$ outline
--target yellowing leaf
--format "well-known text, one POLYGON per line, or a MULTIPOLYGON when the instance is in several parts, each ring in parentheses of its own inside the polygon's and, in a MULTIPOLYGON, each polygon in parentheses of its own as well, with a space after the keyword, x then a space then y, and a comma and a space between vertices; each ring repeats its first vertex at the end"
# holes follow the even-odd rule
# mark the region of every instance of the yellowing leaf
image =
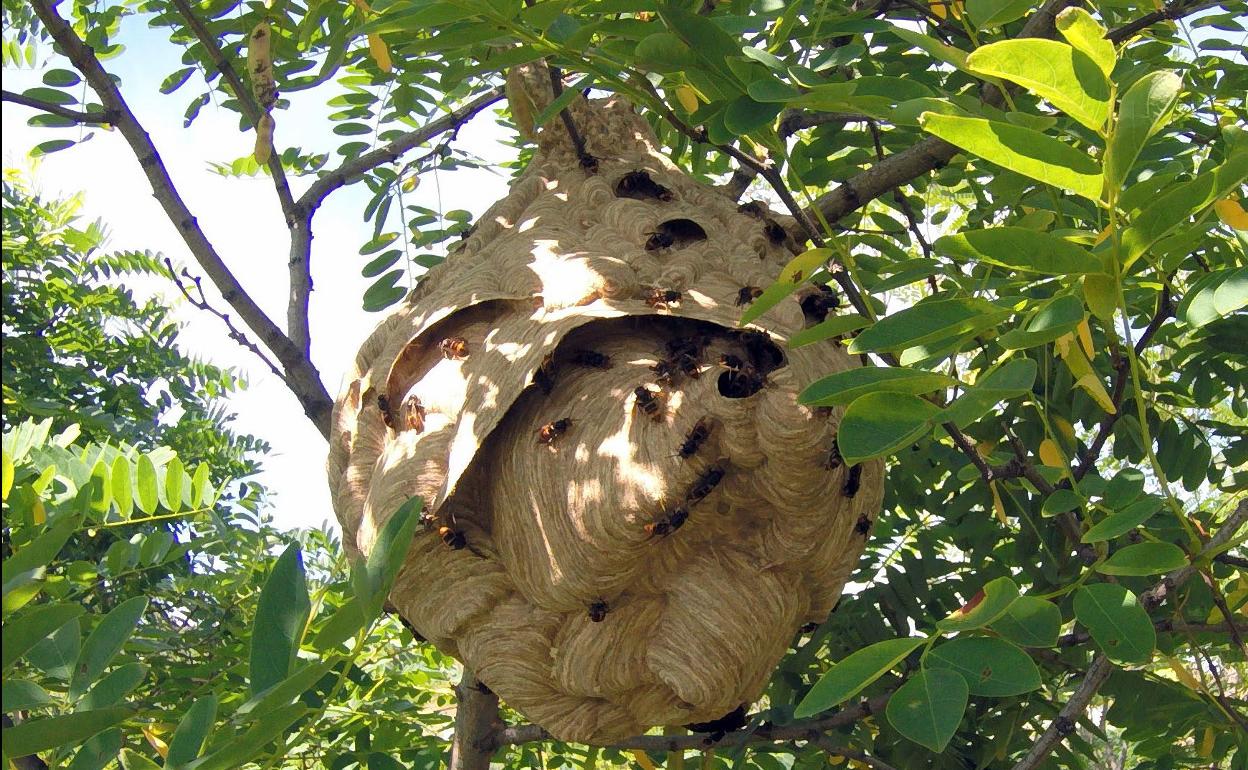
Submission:
POLYGON ((42 500, 36 500, 32 509, 32 519, 35 524, 44 524, 46 521, 46 510, 42 500))
POLYGON ((1214 210, 1220 221, 1231 228, 1242 231, 1248 230, 1248 213, 1241 205, 1239 201, 1231 198, 1226 198, 1216 201, 1213 205, 1214 210))
POLYGON ((656 766, 646 753, 641 750, 633 750, 633 755, 637 762, 637 764, 643 768, 643 770, 656 770, 656 766))
POLYGON ((1053 424, 1058 430, 1065 441, 1072 445, 1075 443, 1075 434, 1072 424, 1066 419, 1056 415, 1052 415, 1050 419, 1053 424))
POLYGON ((681 85, 675 89, 675 95, 678 101, 686 112, 693 113, 698 109, 699 103, 696 93, 693 88, 687 85, 681 85))
POLYGON ((379 34, 368 34, 368 43, 370 55, 381 70, 387 73, 391 72, 393 67, 392 61, 388 47, 379 34))
POLYGON ((1215 746, 1216 734, 1212 727, 1206 727, 1198 751, 1199 755, 1206 758, 1212 757, 1215 746))
POLYGON ((168 745, 157 735, 155 731, 145 725, 142 729, 142 731, 147 741, 159 755, 163 758, 167 757, 168 751, 168 745))
POLYGON ((1198 692, 1202 690, 1201 685, 1179 660, 1170 656, 1166 656, 1166 660, 1179 682, 1198 692))
POLYGON ((531 141, 536 139, 535 121, 538 110, 528 91, 524 71, 522 67, 513 67, 508 70, 505 87, 506 95, 513 119, 521 136, 531 141))
POLYGON ((1089 394, 1104 411, 1110 414, 1115 414, 1117 410, 1105 389, 1099 379, 1095 374, 1088 374, 1078 379, 1075 384, 1089 394))
POLYGON ((1105 241, 1112 233, 1114 225, 1112 224, 1107 224, 1103 230, 1099 232, 1094 241, 1094 245, 1098 245, 1105 241))
POLYGON ((990 490, 992 495, 995 515, 1000 522, 1004 525, 1008 523, 1003 502, 996 485, 995 481, 990 481, 990 490))
POLYGON ((1085 318, 1077 327, 1078 337, 1085 353, 1090 357, 1095 355, 1089 324, 1085 318))
POLYGON ((1046 438, 1041 443, 1038 450, 1039 457, 1044 465, 1052 467, 1064 467, 1066 463, 1061 451, 1057 444, 1051 439, 1046 438))
POLYGON ((404 179, 401 188, 404 192, 413 192, 419 185, 419 175, 412 175, 404 179))

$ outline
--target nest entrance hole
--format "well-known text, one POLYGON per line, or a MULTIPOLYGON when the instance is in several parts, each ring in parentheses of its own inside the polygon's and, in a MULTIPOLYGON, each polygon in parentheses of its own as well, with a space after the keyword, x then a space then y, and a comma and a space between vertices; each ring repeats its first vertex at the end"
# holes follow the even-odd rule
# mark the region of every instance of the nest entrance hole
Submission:
POLYGON ((704 228, 692 219, 684 218, 676 218, 659 223, 650 235, 645 248, 651 251, 664 248, 680 249, 701 241, 705 241, 708 237, 704 228))
POLYGON ((643 170, 636 170, 627 173, 618 180, 615 187, 615 196, 640 200, 657 200, 666 202, 673 200, 673 195, 670 189, 654 181, 648 172, 643 170))

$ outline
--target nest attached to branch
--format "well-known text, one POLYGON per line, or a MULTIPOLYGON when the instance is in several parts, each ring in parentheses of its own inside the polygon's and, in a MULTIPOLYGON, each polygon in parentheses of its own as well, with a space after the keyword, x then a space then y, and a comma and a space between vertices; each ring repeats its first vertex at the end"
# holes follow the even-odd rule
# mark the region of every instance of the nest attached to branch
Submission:
POLYGON ((737 329, 741 301, 772 282, 792 255, 791 243, 767 208, 736 203, 685 175, 665 158, 645 121, 620 98, 590 102, 578 97, 569 110, 598 168, 588 168, 557 119, 541 132, 537 157, 455 253, 433 270, 363 345, 335 410, 328 477, 347 550, 366 555, 389 516, 413 495, 425 499, 428 520, 412 544, 389 600, 418 633, 463 662, 503 700, 562 740, 604 744, 653 726, 711 721, 757 698, 802 624, 826 619, 855 563, 882 498, 882 466, 877 461, 847 468, 833 449, 840 411, 799 406, 799 389, 821 376, 859 365, 834 344, 785 349, 785 340, 827 312, 830 294, 813 286, 775 307, 748 330, 737 329))

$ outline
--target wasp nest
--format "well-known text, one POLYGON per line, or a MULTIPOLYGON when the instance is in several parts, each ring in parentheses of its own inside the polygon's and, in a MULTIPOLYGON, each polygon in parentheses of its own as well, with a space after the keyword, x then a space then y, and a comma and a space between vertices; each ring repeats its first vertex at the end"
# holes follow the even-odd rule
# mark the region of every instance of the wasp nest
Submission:
POLYGON ((603 744, 654 725, 711 721, 758 697, 800 625, 827 618, 859 554, 882 495, 882 465, 873 462, 846 468, 834 446, 840 410, 816 410, 797 404, 799 389, 821 376, 858 365, 834 343, 786 350, 785 341, 835 306, 835 294, 810 286, 744 330, 736 328, 742 310, 793 256, 785 231, 762 205, 738 205, 676 169, 659 151, 647 125, 623 100, 578 101, 569 109, 586 146, 578 153, 558 119, 542 132, 536 159, 470 235, 364 343, 335 411, 329 477, 345 545, 353 553, 368 553, 385 520, 408 498, 421 496, 428 512, 389 599, 417 632, 462 661, 503 700, 560 739, 603 744))

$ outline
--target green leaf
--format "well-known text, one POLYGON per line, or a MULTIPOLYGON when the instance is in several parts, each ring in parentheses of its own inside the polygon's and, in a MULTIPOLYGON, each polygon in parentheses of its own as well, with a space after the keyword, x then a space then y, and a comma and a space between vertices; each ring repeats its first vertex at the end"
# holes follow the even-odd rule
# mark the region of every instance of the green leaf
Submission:
POLYGON ((1018 586, 1009 577, 1001 577, 990 581, 965 605, 937 623, 937 628, 946 633, 965 631, 979 628, 989 625, 1005 614, 1019 596, 1018 586))
POLYGON ((148 672, 148 666, 137 663, 129 663, 118 667, 113 671, 99 679, 79 703, 76 710, 89 710, 118 705, 125 696, 142 682, 148 672))
POLYGON ((295 722, 308 712, 309 708, 301 703, 281 708, 263 715, 255 724, 244 733, 234 738, 212 753, 184 766, 188 770, 230 770, 242 766, 295 722))
POLYGON ((77 660, 81 644, 81 625, 76 615, 38 642, 27 653, 28 661, 51 677, 60 680, 68 680, 72 674, 74 664, 77 660))
POLYGON ((171 94, 187 82, 196 69, 193 67, 186 67, 175 71, 169 75, 164 79, 159 87, 159 91, 163 94, 171 94))
POLYGON ((196 507, 206 507, 212 502, 213 491, 210 482, 210 469, 207 463, 199 463, 192 479, 191 496, 191 506, 196 507))
POLYGON ((1080 322, 1084 320, 1084 303, 1079 297, 1071 294, 1061 294, 1047 301, 1028 320, 1024 326, 1012 330, 1000 336, 997 341, 1005 348, 1013 350, 1030 348, 1051 342, 1075 330, 1080 322))
POLYGON ((924 660, 928 667, 944 667, 956 671, 966 679, 970 694, 993 697, 1008 697, 1038 689, 1042 683, 1039 669, 1025 652, 1009 642, 989 637, 962 637, 934 647, 924 660))
POLYGON ((122 770, 159 770, 161 766, 145 756, 129 748, 123 748, 120 753, 120 763, 122 770))
POLYGON ((83 645, 70 683, 69 694, 71 700, 76 699, 98 678, 134 632, 143 613, 147 609, 148 600, 147 596, 136 596, 121 603, 106 615, 89 635, 83 645))
POLYGON ((803 718, 815 715, 848 700, 902 661, 907 655, 926 641, 925 637, 907 637, 881 641, 855 651, 835 664, 823 674, 794 710, 794 718, 803 718))
POLYGON ((1123 231, 1121 241, 1124 268, 1128 267, 1155 243, 1186 222, 1190 217, 1238 188, 1248 176, 1248 149, 1232 149, 1226 161, 1211 170, 1203 171, 1190 181, 1169 187, 1132 218, 1130 227, 1123 231))
POLYGON ((312 642, 313 647, 324 652, 330 652, 353 636, 371 620, 373 616, 365 614, 364 604, 359 597, 352 597, 335 611, 320 627, 312 642))
POLYGON ((1067 275, 1102 270, 1102 262, 1085 249, 1067 240, 1026 228, 1006 226, 980 230, 971 230, 939 238, 932 244, 937 252, 953 258, 987 263, 1014 269, 1052 275, 1067 275))
POLYGON ((0 693, 0 711, 7 714, 19 710, 24 711, 39 708, 54 703, 52 696, 38 684, 32 681, 21 679, 5 678, 0 693))
POLYGON ((396 269, 385 274, 366 289, 363 298, 362 307, 367 312, 377 312, 386 308, 399 301, 406 293, 405 289, 396 285, 397 281, 407 273, 402 269, 396 269))
POLYGON ((966 0, 965 7, 967 13, 978 28, 988 28, 1000 26, 1022 17, 1033 7, 1033 3, 1019 0, 966 0))
POLYGON ((91 510, 98 514, 104 514, 109 511, 112 500, 109 465, 101 458, 93 467, 90 480, 91 497, 89 505, 91 510))
POLYGON ((149 515, 155 512, 159 503, 156 467, 149 454, 143 454, 138 459, 136 469, 135 483, 136 501, 140 510, 145 514, 149 515))
POLYGON ((385 522, 361 570, 353 576, 356 595, 361 599, 366 623, 376 616, 385 600, 410 547, 416 528, 419 524, 424 501, 417 496, 409 499, 385 522))
POLYGON ((998 323, 1008 312, 1001 310, 987 301, 975 298, 948 298, 925 300, 894 314, 881 319, 858 335, 848 347, 848 352, 852 354, 902 350, 959 334, 966 334, 984 330, 998 323))
POLYGON ((79 712, 39 719, 30 720, 3 730, 3 747, 6 755, 12 757, 26 756, 56 748, 77 746, 92 736, 125 719, 132 712, 128 708, 116 706, 103 709, 79 712))
POLYGON ((965 51, 946 45, 927 35, 897 26, 891 26, 888 31, 902 40, 924 51, 936 59, 961 70, 965 70, 967 55, 965 51))
POLYGON ((822 406, 847 405, 859 397, 875 392, 898 393, 917 395, 954 386, 958 382, 951 377, 939 373, 900 367, 860 367, 840 372, 823 378, 811 384, 799 395, 799 403, 822 406))
POLYGON ((194 760, 199 754, 201 748, 211 734, 217 711, 217 697, 211 693, 195 701, 180 721, 169 744, 165 765, 170 770, 184 766, 194 760))
POLYGON ((750 134, 770 125, 783 108, 783 104, 757 102, 748 96, 743 95, 738 97, 729 103, 724 113, 724 122, 729 131, 738 136, 750 134))
POLYGON ((1057 489, 1046 498, 1042 506, 1042 515, 1051 516, 1061 513, 1075 510, 1083 505, 1083 499, 1073 491, 1068 489, 1057 489))
POLYGON ((584 89, 589 87, 593 81, 593 76, 586 75, 575 83, 564 88, 558 97, 554 100, 534 118, 534 125, 538 128, 544 127, 553 117, 566 108, 579 96, 584 89))
POLYGON ((122 733, 120 729, 114 728, 100 733, 87 740, 75 754, 73 759, 65 770, 102 770, 116 760, 122 748, 122 733))
POLYGON ((1059 13, 1056 19, 1056 28, 1066 41, 1093 61, 1108 80, 1116 63, 1116 55, 1113 43, 1105 37, 1107 30, 1084 9, 1072 6, 1059 13))
POLYGON ((1095 570, 1103 574, 1122 576, 1143 576, 1168 572, 1185 566, 1188 562, 1187 557, 1181 548, 1170 543, 1158 542, 1147 542, 1128 546, 1112 554, 1106 561, 1096 565, 1095 570))
POLYGON ((275 709, 289 704, 313 686, 329 672, 337 662, 332 656, 319 661, 302 665, 280 682, 244 702, 235 713, 238 717, 254 713, 265 714, 275 709))
POLYGON ((1070 45, 1040 37, 999 41, 982 46, 968 56, 967 67, 976 74, 1001 78, 1015 83, 1042 97, 1093 131, 1101 131, 1110 113, 1110 87, 1105 75, 1090 57, 1070 45))
POLYGON ((0 628, 2 639, 0 646, 0 668, 6 671, 18 660, 40 642, 83 613, 83 608, 77 604, 61 603, 39 606, 15 618, 6 619, 0 628))
POLYGON ((979 157, 1040 182, 1072 192, 1094 201, 1099 200, 1103 185, 1100 169, 1095 160, 1084 153, 1040 132, 1007 123, 979 118, 939 114, 929 111, 920 116, 920 124, 924 130, 979 157))
POLYGON ((1083 534, 1082 543, 1092 543, 1106 541, 1124 534, 1148 520, 1162 508, 1163 501, 1159 497, 1150 496, 1132 503, 1122 510, 1115 510, 1083 534))
POLYGON ((910 444, 930 430, 932 418, 940 412, 939 407, 917 396, 902 393, 872 392, 855 399, 845 411, 837 432, 837 446, 847 465, 853 465, 865 460, 889 455, 910 444))
POLYGON ((296 655, 311 608, 300 548, 293 542, 277 560, 261 592, 252 630, 249 687, 253 696, 286 679, 296 655))
POLYGON ((70 87, 76 85, 81 82, 81 77, 73 70, 59 69, 50 69, 43 74, 43 82, 49 86, 56 87, 70 87))
POLYGON ((1168 71, 1155 71, 1144 75, 1129 88, 1120 103, 1116 122, 1108 143, 1105 160, 1105 175, 1107 184, 1116 187, 1123 185, 1133 164, 1147 141, 1166 124, 1177 103, 1183 80, 1175 73, 1168 71))
POLYGON ((886 716, 890 724, 902 735, 936 753, 942 752, 953 736, 963 717, 969 698, 968 682, 961 674, 945 668, 933 668, 918 671, 893 694, 886 707, 886 716))
POLYGON ((1223 270, 1216 270, 1200 277, 1192 286, 1179 304, 1176 315, 1192 329, 1198 329, 1220 318, 1228 315, 1248 305, 1248 268, 1241 267, 1223 270))
POLYGON ((1050 601, 1041 598, 1028 596, 1019 596, 999 618, 991 624, 991 628, 1004 638, 1017 644, 1029 647, 1052 647, 1056 645, 1062 622, 1061 613, 1058 607, 1050 601))
POLYGON ((2 562, 0 573, 6 595, 10 589, 10 583, 21 574, 45 567, 57 556, 81 523, 81 517, 76 515, 62 515, 55 520, 50 527, 29 543, 17 549, 2 562))
POLYGON ((175 456, 170 460, 165 469, 165 482, 164 489, 166 506, 171 513, 179 512, 182 508, 182 499, 185 471, 181 459, 175 456))
POLYGON ((132 515, 134 507, 133 493, 131 479, 131 467, 129 461, 124 456, 118 456, 113 463, 111 472, 112 498, 118 512, 122 519, 128 519, 132 515))
POLYGON ((1023 395, 1032 389, 1038 370, 1036 362, 1029 358, 1015 357, 989 372, 946 408, 942 421, 951 422, 960 427, 968 425, 981 417, 994 407, 998 402, 1023 395))
POLYGON ((868 319, 856 313, 850 313, 831 317, 824 321, 795 333, 790 339, 788 344, 788 348, 796 348, 811 344, 848 333, 864 327, 870 323, 868 319))
POLYGON ((635 56, 639 67, 645 70, 663 73, 678 72, 698 65, 697 57, 690 48, 677 35, 670 32, 657 32, 646 37, 637 44, 635 56))
POLYGON ((1076 619, 1085 626, 1102 651, 1114 662, 1122 664, 1143 664, 1151 660, 1156 641, 1155 629, 1147 613, 1139 604, 1135 595, 1120 585, 1108 583, 1081 586, 1076 592, 1073 605, 1076 619))
POLYGON ((761 316, 785 298, 790 295, 823 264, 832 256, 833 252, 830 248, 812 248, 791 259, 781 271, 777 280, 746 308, 739 322, 739 326, 745 326, 761 316))
POLYGON ((74 146, 75 141, 67 139, 56 139, 46 141, 39 144, 31 150, 30 154, 33 158, 51 154, 68 148, 74 146))

